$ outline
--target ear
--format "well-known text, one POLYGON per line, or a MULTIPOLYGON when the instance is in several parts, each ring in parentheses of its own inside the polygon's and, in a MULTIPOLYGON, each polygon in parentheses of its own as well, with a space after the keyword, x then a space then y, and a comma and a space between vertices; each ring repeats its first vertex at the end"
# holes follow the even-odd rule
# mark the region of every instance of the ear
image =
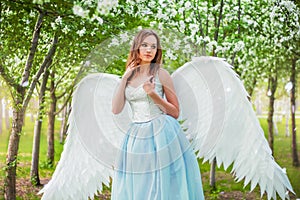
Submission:
MULTIPOLYGON (((137 67, 139 64, 140 66, 141 61, 142 60, 138 57, 136 60, 137 67)), ((139 55, 139 54, 138 53, 138 55, 139 55)))

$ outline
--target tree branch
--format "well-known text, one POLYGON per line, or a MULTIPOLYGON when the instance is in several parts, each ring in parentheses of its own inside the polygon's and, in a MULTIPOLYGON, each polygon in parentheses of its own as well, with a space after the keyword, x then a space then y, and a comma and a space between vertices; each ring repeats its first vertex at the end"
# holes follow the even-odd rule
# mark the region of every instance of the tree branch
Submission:
POLYGON ((282 45, 287 49, 288 49, 298 58, 300 57, 300 52, 298 52, 293 49, 289 49, 289 47, 287 44, 282 45))
POLYGON ((16 91, 19 86, 15 81, 6 71, 4 67, 0 64, 0 74, 4 80, 8 85, 12 87, 13 87, 16 91))
MULTIPOLYGON (((38 4, 26 2, 25 4, 23 1, 13 0, 9 0, 17 4, 22 5, 25 9, 29 9, 33 8, 37 10, 39 12, 45 12, 43 13, 47 16, 54 16, 67 17, 71 17, 75 15, 72 12, 68 13, 61 13, 57 10, 55 10, 55 7, 53 7, 47 6, 47 3, 45 3, 41 6, 38 5, 38 4)), ((64 7, 68 6, 72 7, 72 1, 61 1, 62 5, 60 3, 59 6, 64 7)))
POLYGON ((55 53, 58 41, 58 34, 55 34, 54 37, 51 48, 49 50, 46 57, 45 57, 43 62, 41 66, 35 76, 34 76, 28 92, 23 103, 23 107, 26 108, 28 104, 35 87, 38 80, 43 72, 51 65, 52 59, 55 53))
MULTIPOLYGON (((238 0, 238 8, 239 6, 238 13, 238 36, 240 39, 241 30, 240 26, 241 22, 241 0, 238 0)), ((232 62, 231 64, 233 67, 235 63, 234 62, 237 52, 235 51, 233 54, 232 58, 232 62)))
POLYGON ((63 75, 64 76, 61 76, 59 80, 57 82, 55 86, 56 89, 60 83, 70 71, 71 70, 71 66, 63 75))
POLYGON ((222 17, 223 8, 224 4, 224 2, 225 1, 221 0, 221 4, 220 7, 218 20, 215 33, 214 38, 214 39, 217 43, 219 34, 219 29, 222 17))
POLYGON ((69 94, 67 99, 64 103, 62 107, 56 112, 53 114, 55 115, 59 114, 64 108, 68 103, 71 98, 73 93, 73 87, 74 89, 73 85, 72 88, 69 94))
POLYGON ((30 70, 32 66, 38 43, 40 33, 41 29, 42 22, 43 22, 44 13, 42 12, 40 12, 35 26, 35 30, 34 31, 32 40, 30 50, 26 63, 24 71, 22 77, 21 85, 24 86, 26 86, 27 85, 30 74, 30 70))
POLYGON ((197 12, 196 18, 199 22, 199 26, 201 35, 204 39, 204 32, 203 28, 202 23, 200 12, 198 6, 200 4, 199 0, 196 5, 196 14, 197 12))

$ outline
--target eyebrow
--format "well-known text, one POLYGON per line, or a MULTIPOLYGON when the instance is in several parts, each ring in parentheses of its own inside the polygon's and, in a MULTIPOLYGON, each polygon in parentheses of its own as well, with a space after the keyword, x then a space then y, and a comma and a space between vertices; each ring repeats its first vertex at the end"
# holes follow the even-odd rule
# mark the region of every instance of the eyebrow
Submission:
POLYGON ((154 43, 142 42, 142 44, 146 44, 157 45, 157 43, 154 43))

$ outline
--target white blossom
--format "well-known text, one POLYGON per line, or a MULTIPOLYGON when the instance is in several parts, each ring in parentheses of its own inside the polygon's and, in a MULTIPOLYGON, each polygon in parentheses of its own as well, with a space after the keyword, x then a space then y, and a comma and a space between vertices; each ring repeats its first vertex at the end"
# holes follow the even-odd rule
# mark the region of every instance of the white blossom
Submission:
POLYGON ((289 12, 293 12, 293 10, 294 10, 296 6, 293 2, 289 1, 281 1, 280 4, 281 5, 285 6, 286 8, 289 12))
POLYGON ((15 54, 14 60, 15 66, 19 65, 21 63, 21 59, 16 55, 15 54))
POLYGON ((149 7, 152 8, 156 7, 155 4, 155 2, 154 1, 150 1, 148 4, 149 7))
POLYGON ((245 45, 243 41, 238 41, 240 42, 237 42, 234 48, 234 52, 237 52, 243 49, 245 45))
POLYGON ((67 34, 70 30, 68 26, 66 25, 62 30, 63 33, 67 34))
POLYGON ((57 28, 55 23, 53 22, 50 23, 50 24, 53 30, 56 30, 57 28))
POLYGON ((180 20, 179 23, 180 29, 183 30, 184 30, 186 26, 184 21, 182 20, 180 20))
POLYGON ((100 26, 101 25, 103 24, 103 19, 100 17, 96 15, 93 15, 92 19, 90 20, 94 21, 92 20, 97 20, 100 26))
POLYGON ((123 43, 128 41, 129 39, 129 37, 127 33, 122 33, 121 35, 120 33, 121 42, 123 43))
POLYGON ((61 25, 62 23, 62 19, 59 15, 55 20, 55 22, 57 25, 61 25))
POLYGON ((118 39, 117 38, 113 38, 111 41, 111 42, 108 46, 108 47, 115 46, 119 45, 120 44, 118 39))
POLYGON ((176 60, 177 58, 177 56, 176 56, 172 53, 170 49, 169 48, 166 52, 166 56, 172 60, 176 60))
POLYGON ((84 3, 85 5, 90 6, 92 5, 93 1, 91 0, 85 0, 84 3))
POLYGON ((192 48, 190 44, 187 44, 183 47, 185 48, 181 51, 184 53, 189 53, 187 54, 192 53, 192 48))
POLYGON ((81 6, 77 5, 74 5, 73 10, 73 12, 74 14, 84 18, 88 16, 89 10, 84 10, 81 6))
POLYGON ((163 28, 163 23, 159 23, 158 25, 158 29, 162 30, 163 28))
POLYGON ((86 31, 85 27, 82 28, 84 29, 79 30, 76 32, 80 37, 84 35, 86 31))
POLYGON ((184 7, 180 7, 178 10, 179 15, 180 14, 184 14, 183 13, 185 9, 184 7))
POLYGON ((209 36, 205 36, 203 40, 203 41, 207 43, 208 42, 210 42, 210 37, 209 36))
POLYGON ((33 0, 33 3, 39 4, 43 5, 41 4, 46 3, 50 2, 50 0, 33 0))
POLYGON ((175 17, 177 14, 177 10, 173 8, 172 10, 171 8, 170 15, 171 17, 175 17))
POLYGON ((90 66, 91 62, 92 61, 87 60, 86 62, 85 60, 84 66, 86 67, 90 66))
POLYGON ((150 23, 150 27, 154 27, 156 25, 156 21, 151 21, 150 23))
POLYGON ((221 52, 219 51, 223 52, 223 47, 221 46, 217 46, 215 50, 216 53, 221 52))
POLYGON ((97 9, 98 12, 103 15, 108 14, 110 11, 111 10, 116 7, 118 6, 118 0, 98 0, 97 9))
POLYGON ((191 35, 193 35, 191 36, 196 35, 196 33, 197 33, 199 29, 199 25, 197 24, 192 24, 194 23, 190 24, 189 23, 189 28, 191 31, 191 35))
POLYGON ((187 9, 191 8, 192 5, 191 5, 190 1, 187 1, 184 6, 185 6, 186 10, 187 9))
POLYGON ((181 40, 177 39, 175 39, 173 44, 173 48, 174 50, 178 50, 180 48, 181 40))
POLYGON ((31 17, 35 17, 36 14, 34 14, 36 13, 31 10, 29 16, 31 17))
POLYGON ((149 9, 143 9, 143 10, 139 12, 143 15, 150 15, 154 13, 149 9))
POLYGON ((217 42, 213 40, 214 41, 210 41, 207 45, 207 46, 210 50, 210 52, 213 48, 214 47, 218 46, 217 45, 217 42))
POLYGON ((163 10, 159 10, 156 16, 158 19, 163 19, 167 20, 168 18, 166 14, 161 11, 163 10))
POLYGON ((196 45, 200 45, 202 43, 203 39, 203 37, 198 35, 196 37, 196 45))
POLYGON ((293 86, 292 82, 288 82, 285 86, 285 90, 288 92, 290 92, 293 87, 293 86))

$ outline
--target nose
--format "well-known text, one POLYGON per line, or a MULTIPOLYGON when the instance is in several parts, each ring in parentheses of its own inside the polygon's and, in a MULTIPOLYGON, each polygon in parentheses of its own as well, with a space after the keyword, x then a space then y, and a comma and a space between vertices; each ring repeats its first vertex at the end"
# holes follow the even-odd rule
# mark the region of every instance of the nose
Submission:
POLYGON ((151 47, 147 47, 146 50, 147 52, 151 52, 151 47))

